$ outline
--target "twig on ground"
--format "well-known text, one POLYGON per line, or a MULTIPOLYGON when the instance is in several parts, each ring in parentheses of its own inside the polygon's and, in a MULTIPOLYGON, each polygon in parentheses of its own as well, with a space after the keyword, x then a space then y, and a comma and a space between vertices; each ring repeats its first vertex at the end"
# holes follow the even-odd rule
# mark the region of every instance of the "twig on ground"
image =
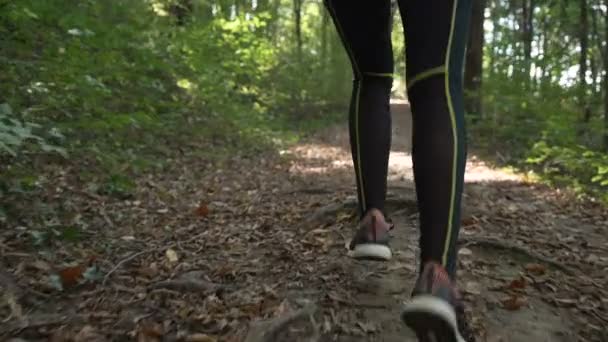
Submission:
MULTIPOLYGON (((110 276, 125 264, 144 254, 150 253, 163 250, 176 246, 180 242, 176 241, 166 245, 151 248, 138 252, 137 252, 122 260, 115 266, 105 275, 101 285, 105 285, 110 276)), ((187 243, 197 239, 201 237, 205 233, 201 233, 194 236, 186 240, 180 243, 187 243)))
POLYGON ((159 249, 159 248, 153 248, 135 253, 126 258, 122 260, 115 266, 105 275, 103 280, 102 282, 102 286, 105 285, 110 276, 123 265, 131 261, 141 255, 152 252, 159 249))
POLYGON ((566 274, 572 276, 577 275, 574 271, 568 267, 554 260, 521 246, 516 245, 511 243, 490 238, 480 237, 467 237, 459 239, 459 245, 462 247, 472 246, 491 247, 504 250, 511 251, 528 256, 529 258, 538 260, 539 261, 561 271, 566 274))

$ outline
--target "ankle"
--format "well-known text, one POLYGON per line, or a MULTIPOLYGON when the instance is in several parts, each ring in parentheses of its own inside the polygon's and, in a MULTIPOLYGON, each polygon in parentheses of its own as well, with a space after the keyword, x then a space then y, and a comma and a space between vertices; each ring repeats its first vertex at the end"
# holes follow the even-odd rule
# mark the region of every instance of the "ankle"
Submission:
POLYGON ((371 209, 367 209, 363 216, 364 219, 368 217, 374 216, 377 218, 384 218, 384 215, 381 210, 380 210, 376 208, 369 208, 371 209))
POLYGON ((388 226, 388 224, 384 215, 381 210, 374 208, 370 208, 365 214, 361 220, 362 224, 371 224, 374 220, 376 224, 378 224, 382 226, 388 226))

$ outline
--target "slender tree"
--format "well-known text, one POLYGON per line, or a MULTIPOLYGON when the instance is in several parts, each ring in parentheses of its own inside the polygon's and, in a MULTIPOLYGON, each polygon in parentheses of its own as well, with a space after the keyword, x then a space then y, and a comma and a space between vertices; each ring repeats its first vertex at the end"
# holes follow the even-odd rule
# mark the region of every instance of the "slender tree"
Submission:
POLYGON ((465 105, 466 111, 478 119, 482 112, 481 90, 482 78, 483 47, 484 45, 484 30, 483 26, 484 22, 485 0, 479 0, 473 2, 467 52, 466 54, 464 86, 467 93, 465 105))
POLYGON ((294 32, 296 40, 297 54, 298 58, 301 58, 302 52, 302 24, 301 20, 302 16, 302 5, 304 0, 293 0, 293 10, 294 14, 295 22, 294 32))
POLYGON ((589 36, 588 7, 587 0, 580 0, 579 7, 580 22, 579 35, 580 46, 579 65, 579 82, 578 97, 580 109, 582 112, 582 123, 578 133, 579 136, 583 136, 587 130, 587 124, 591 117, 591 112, 587 102, 587 84, 588 54, 589 43, 588 45, 589 36))
MULTIPOLYGON (((608 10, 605 10, 604 15, 604 27, 605 31, 604 36, 604 50, 603 54, 604 74, 604 128, 603 139, 604 149, 608 152, 608 10)), ((605 8, 608 8, 608 0, 604 0, 604 4, 605 8)))
POLYGON ((529 87, 530 82, 531 62, 531 56, 533 36, 534 34, 533 29, 534 7, 534 0, 522 0, 522 21, 521 25, 523 45, 523 60, 524 64, 523 69, 523 76, 525 81, 525 85, 529 87))

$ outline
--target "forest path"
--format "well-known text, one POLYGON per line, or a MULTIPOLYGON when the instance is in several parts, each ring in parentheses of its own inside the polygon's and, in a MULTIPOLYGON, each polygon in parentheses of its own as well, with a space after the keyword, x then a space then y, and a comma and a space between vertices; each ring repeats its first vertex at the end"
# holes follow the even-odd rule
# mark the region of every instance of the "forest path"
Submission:
MULTIPOLYGON (((401 323, 398 316, 415 280, 418 250, 417 214, 407 134, 408 104, 394 103, 394 146, 390 159, 388 213, 396 224, 392 246, 396 256, 388 263, 361 262, 348 258, 345 247, 356 226, 354 180, 345 124, 331 128, 281 152, 262 150, 257 155, 238 153, 218 159, 205 159, 213 144, 192 141, 191 145, 171 148, 166 170, 134 179, 136 190, 129 197, 119 198, 98 194, 76 180, 80 164, 67 169, 48 170, 54 185, 24 207, 23 212, 68 212, 61 222, 84 226, 77 243, 69 244, 58 238, 48 242, 51 247, 32 245, 27 217, 22 217, 20 225, 5 227, 0 236, 0 282, 4 295, 0 307, 0 340, 18 337, 26 341, 125 341, 414 341, 412 334, 401 323), (80 267, 64 268, 78 262, 80 267)), ((523 177, 493 169, 471 156, 467 168, 459 258, 459 281, 479 341, 608 341, 608 213, 604 205, 576 200, 561 192, 526 181, 523 177)))
MULTIPOLYGON (((607 319, 607 277, 604 273, 608 266, 607 212, 599 207, 573 202, 557 192, 540 185, 527 182, 524 177, 494 169, 471 156, 467 166, 459 260, 459 285, 464 293, 471 322, 479 341, 568 341, 605 340, 607 319)), ((348 258, 344 246, 340 257, 335 253, 343 269, 344 296, 359 304, 338 306, 338 318, 353 328, 336 335, 340 341, 415 341, 414 336, 398 321, 403 302, 411 292, 416 276, 418 245, 417 213, 410 156, 410 115, 408 102, 396 101, 392 104, 393 122, 393 148, 390 156, 388 213, 395 224, 392 243, 395 258, 386 263, 356 261, 348 258), (362 336, 354 337, 352 332, 358 332, 362 336)), ((347 133, 344 127, 334 127, 319 135, 317 142, 295 148, 297 170, 302 174, 317 173, 309 187, 331 191, 353 183, 347 133)), ((318 221, 350 237, 356 224, 337 225, 324 214, 325 220, 318 221)))

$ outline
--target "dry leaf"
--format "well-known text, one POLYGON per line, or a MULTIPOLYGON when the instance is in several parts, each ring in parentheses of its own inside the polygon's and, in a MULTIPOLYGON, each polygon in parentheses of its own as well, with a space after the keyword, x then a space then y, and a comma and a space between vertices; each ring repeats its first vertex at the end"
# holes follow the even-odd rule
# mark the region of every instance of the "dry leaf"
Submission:
POLYGON ((30 265, 34 268, 38 270, 48 272, 52 270, 51 266, 46 262, 41 260, 36 260, 30 265))
POLYGON ((467 281, 465 285, 464 290, 466 293, 474 295, 480 295, 482 287, 480 283, 473 281, 467 281))
POLYGON ((527 285, 527 280, 523 277, 519 277, 519 278, 512 280, 508 287, 508 289, 514 290, 525 289, 527 285))
POLYGON ((159 271, 157 266, 155 262, 149 265, 151 266, 145 266, 141 267, 138 271, 139 275, 150 278, 154 278, 158 273, 159 271))
POLYGON ((179 259, 177 254, 174 249, 169 248, 168 250, 167 248, 166 255, 167 259, 172 263, 176 263, 179 259))
POLYGON ((469 256, 473 254, 473 253, 469 248, 463 247, 464 248, 460 248, 458 252, 458 255, 463 256, 469 256))
POLYGON ((58 272, 63 288, 67 288, 75 286, 81 281, 83 280, 83 274, 86 269, 86 267, 82 265, 78 265, 80 266, 68 267, 63 269, 58 272))
POLYGON ((209 214, 209 209, 206 203, 202 202, 201 202, 197 208, 195 210, 195 214, 200 217, 207 217, 209 214))
POLYGON ((217 340, 216 338, 202 333, 196 333, 186 337, 184 340, 187 342, 216 342, 217 340))
POLYGON ((533 274, 538 275, 542 275, 546 273, 547 269, 545 265, 534 263, 530 263, 525 265, 525 270, 533 274))
POLYGON ((100 341, 104 341, 105 339, 98 333, 96 331, 94 327, 90 325, 86 325, 74 336, 73 341, 76 342, 85 342, 100 341))
POLYGON ((373 333, 377 331, 378 330, 377 328, 372 322, 364 323, 358 320, 357 325, 364 333, 373 333))
POLYGON ((468 217, 461 220, 461 225, 462 227, 466 227, 475 225, 480 222, 479 221, 475 216, 470 216, 472 217, 468 217))
POLYGON ((11 311, 11 317, 19 319, 23 319, 23 310, 21 306, 18 302, 18 300, 15 295, 12 291, 9 290, 4 293, 3 299, 8 305, 11 311))
POLYGON ((137 342, 152 342, 161 341, 164 334, 163 328, 161 324, 157 323, 143 323, 139 328, 137 338, 137 342))
POLYGON ((579 302, 575 299, 569 299, 565 298, 561 299, 559 298, 555 298, 554 300, 558 305, 566 307, 570 307, 574 306, 579 302))
POLYGON ((510 295, 512 296, 502 299, 501 302, 503 308, 513 311, 518 310, 522 307, 526 305, 527 305, 527 299, 524 297, 519 296, 515 295, 510 295))

